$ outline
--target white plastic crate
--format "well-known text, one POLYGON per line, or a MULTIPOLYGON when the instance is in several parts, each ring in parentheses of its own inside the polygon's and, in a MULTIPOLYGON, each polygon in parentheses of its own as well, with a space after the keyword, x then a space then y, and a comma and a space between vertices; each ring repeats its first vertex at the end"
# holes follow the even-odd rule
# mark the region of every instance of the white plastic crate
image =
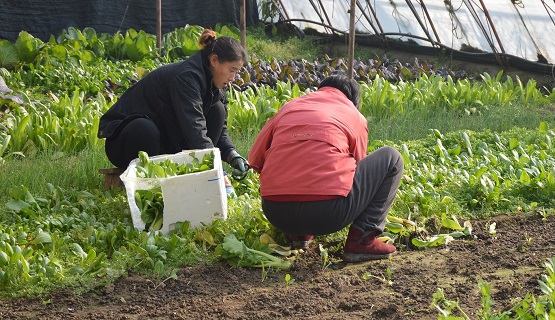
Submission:
POLYGON ((175 228, 175 223, 189 221, 192 227, 196 227, 202 224, 208 224, 218 218, 227 219, 227 199, 220 153, 218 148, 197 150, 185 150, 175 154, 149 157, 151 161, 158 162, 168 159, 177 163, 190 163, 194 159, 189 155, 193 153, 200 162, 206 153, 214 152, 214 168, 206 171, 164 178, 140 178, 136 176, 136 165, 140 162, 138 158, 132 161, 126 170, 120 177, 125 186, 134 226, 137 230, 144 230, 145 224, 141 218, 141 213, 135 202, 134 196, 136 190, 147 190, 161 186, 164 204, 163 219, 163 225, 160 232, 166 234, 175 228))

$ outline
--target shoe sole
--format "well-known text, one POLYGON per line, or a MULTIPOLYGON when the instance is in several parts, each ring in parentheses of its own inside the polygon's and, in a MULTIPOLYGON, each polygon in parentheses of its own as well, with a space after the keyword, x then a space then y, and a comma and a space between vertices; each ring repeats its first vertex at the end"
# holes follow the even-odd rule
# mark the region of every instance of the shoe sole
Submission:
POLYGON ((374 254, 360 254, 348 253, 344 253, 342 257, 343 261, 348 262, 360 262, 376 260, 386 259, 390 257, 392 255, 396 254, 396 252, 392 252, 394 253, 378 255, 374 254))

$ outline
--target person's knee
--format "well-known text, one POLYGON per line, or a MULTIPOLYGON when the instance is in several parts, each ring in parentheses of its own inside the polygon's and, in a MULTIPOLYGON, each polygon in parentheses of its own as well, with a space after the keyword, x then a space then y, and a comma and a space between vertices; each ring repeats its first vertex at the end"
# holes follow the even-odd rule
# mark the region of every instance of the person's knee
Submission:
POLYGON ((390 163, 400 172, 402 172, 404 167, 404 161, 401 153, 396 149, 392 147, 388 146, 385 146, 380 149, 382 149, 384 153, 386 153, 388 158, 390 159, 390 163))
POLYGON ((128 135, 142 139, 147 138, 155 140, 160 140, 160 132, 158 128, 155 123, 151 120, 146 118, 139 118, 132 121, 125 126, 124 132, 128 135))
POLYGON ((129 161, 137 157, 138 151, 143 151, 152 156, 160 154, 161 144, 161 133, 153 121, 145 118, 138 118, 126 125, 122 132, 125 141, 123 146, 126 157, 125 161, 129 161))
POLYGON ((126 144, 132 146, 137 147, 141 147, 145 148, 144 151, 154 152, 160 149, 160 143, 161 135, 160 131, 156 125, 152 120, 145 118, 140 118, 134 120, 127 124, 124 130, 126 144))
POLYGON ((398 160, 402 161, 402 156, 400 152, 396 149, 390 146, 385 146, 378 149, 381 153, 394 161, 398 160))

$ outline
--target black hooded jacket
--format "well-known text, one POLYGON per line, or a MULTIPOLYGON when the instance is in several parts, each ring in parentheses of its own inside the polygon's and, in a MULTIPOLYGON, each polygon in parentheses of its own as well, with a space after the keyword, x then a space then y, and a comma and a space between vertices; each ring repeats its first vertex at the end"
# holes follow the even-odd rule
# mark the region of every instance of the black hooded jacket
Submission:
POLYGON ((101 117, 98 132, 98 138, 109 138, 120 128, 131 120, 140 117, 145 117, 151 119, 161 132, 161 153, 174 153, 187 149, 203 149, 218 147, 223 155, 234 146, 227 133, 227 119, 224 123, 219 141, 213 143, 207 135, 205 116, 214 105, 219 102, 223 103, 227 117, 227 98, 225 89, 217 89, 212 84, 212 74, 208 66, 208 59, 204 54, 202 50, 183 61, 174 63, 157 68, 124 92, 117 102, 101 117))

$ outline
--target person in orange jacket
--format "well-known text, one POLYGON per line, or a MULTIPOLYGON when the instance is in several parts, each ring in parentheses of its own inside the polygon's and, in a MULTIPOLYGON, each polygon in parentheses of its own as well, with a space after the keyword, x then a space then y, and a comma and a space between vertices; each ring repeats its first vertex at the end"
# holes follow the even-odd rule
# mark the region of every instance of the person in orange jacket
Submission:
POLYGON ((382 147, 367 155, 368 135, 367 121, 358 109, 360 102, 360 86, 356 81, 341 75, 333 75, 323 80, 316 91, 289 101, 264 125, 249 152, 248 161, 253 170, 260 174, 260 191, 263 211, 271 224, 292 239, 294 247, 307 248, 314 235, 322 235, 336 232, 350 225, 348 235, 344 246, 343 259, 348 262, 355 262, 385 258, 396 252, 395 246, 380 241, 376 237, 384 231, 386 218, 399 186, 403 170, 403 160, 401 154, 392 147, 382 147))

